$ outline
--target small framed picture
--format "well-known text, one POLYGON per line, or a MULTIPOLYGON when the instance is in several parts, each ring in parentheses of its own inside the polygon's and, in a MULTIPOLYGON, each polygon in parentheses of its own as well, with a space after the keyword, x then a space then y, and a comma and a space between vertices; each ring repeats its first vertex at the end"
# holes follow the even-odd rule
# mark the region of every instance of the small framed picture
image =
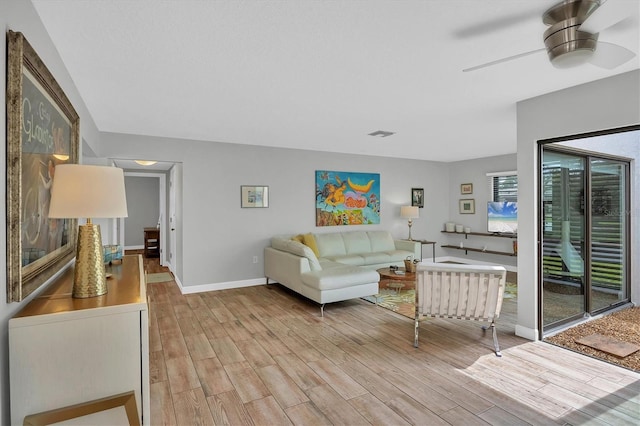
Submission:
POLYGON ((473 192, 473 184, 471 183, 465 183, 460 185, 461 194, 472 194, 473 192))
POLYGON ((246 186, 242 185, 241 188, 241 208, 267 208, 269 200, 268 186, 246 186))
POLYGON ((424 189, 422 188, 412 188, 411 197, 412 201, 411 205, 414 206, 418 206, 419 208, 423 208, 424 206, 424 189))
POLYGON ((473 199, 460 199, 459 202, 459 210, 460 214, 474 214, 475 212, 475 200, 473 199))

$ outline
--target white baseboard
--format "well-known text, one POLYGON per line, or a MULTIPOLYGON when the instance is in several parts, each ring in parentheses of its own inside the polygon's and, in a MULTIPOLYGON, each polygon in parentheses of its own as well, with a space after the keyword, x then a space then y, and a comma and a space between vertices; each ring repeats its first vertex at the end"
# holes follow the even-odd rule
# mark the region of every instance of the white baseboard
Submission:
POLYGON ((183 286, 176 277, 176 282, 180 289, 182 294, 189 294, 212 291, 230 289, 248 287, 259 285, 266 285, 266 278, 260 278, 248 280, 228 282, 207 284, 192 286, 183 286))
POLYGON ((180 280, 176 274, 172 271, 172 273, 174 277, 174 279, 180 290, 182 294, 186 294, 182 291, 183 286, 180 280))
POLYGON ((539 334, 537 329, 533 329, 516 324, 515 329, 515 334, 518 336, 529 340, 536 341, 538 340, 538 336, 539 334))
POLYGON ((139 250, 144 249, 144 245, 139 245, 134 246, 125 246, 124 250, 139 250))

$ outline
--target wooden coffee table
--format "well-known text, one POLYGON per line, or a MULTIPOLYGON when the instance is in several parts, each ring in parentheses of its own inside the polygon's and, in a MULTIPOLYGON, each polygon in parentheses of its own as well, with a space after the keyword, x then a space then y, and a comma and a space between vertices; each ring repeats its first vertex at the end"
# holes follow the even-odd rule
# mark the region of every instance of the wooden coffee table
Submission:
POLYGON ((416 275, 414 272, 406 272, 404 267, 397 270, 402 272, 405 274, 397 274, 388 267, 379 269, 377 271, 380 275, 380 285, 386 285, 387 288, 393 289, 397 292, 402 289, 415 289, 416 275))

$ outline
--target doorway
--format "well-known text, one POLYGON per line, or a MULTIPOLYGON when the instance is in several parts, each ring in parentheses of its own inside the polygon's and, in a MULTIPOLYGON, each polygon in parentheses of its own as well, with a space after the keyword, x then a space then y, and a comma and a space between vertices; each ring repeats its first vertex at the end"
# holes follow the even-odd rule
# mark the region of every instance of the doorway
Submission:
POLYGON ((630 301, 630 258, 629 254, 630 230, 630 159, 586 151, 553 143, 543 144, 541 149, 540 198, 540 283, 541 304, 540 308, 541 328, 543 335, 564 325, 614 308, 630 301))
POLYGON ((125 241, 125 247, 132 249, 140 249, 144 248, 144 229, 147 227, 157 227, 159 231, 159 253, 160 265, 165 265, 164 251, 165 231, 164 227, 166 214, 166 174, 162 173, 144 173, 125 171, 125 183, 132 183, 132 179, 136 179, 139 181, 149 181, 155 189, 154 194, 144 194, 144 191, 133 194, 129 192, 132 187, 127 187, 127 198, 137 202, 128 203, 131 210, 134 206, 139 210, 151 209, 141 215, 147 220, 143 223, 135 223, 134 226, 126 226, 128 219, 122 218, 120 224, 121 241, 125 241), (144 206, 138 202, 145 196, 155 199, 152 205, 144 206), (131 241, 139 243, 137 245, 131 241))

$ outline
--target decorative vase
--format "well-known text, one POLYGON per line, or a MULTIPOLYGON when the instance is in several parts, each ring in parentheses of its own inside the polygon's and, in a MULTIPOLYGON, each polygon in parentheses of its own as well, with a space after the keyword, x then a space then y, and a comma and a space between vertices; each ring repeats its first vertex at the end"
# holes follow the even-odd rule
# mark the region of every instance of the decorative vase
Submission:
POLYGON ((409 273, 414 273, 416 270, 416 264, 411 260, 404 260, 405 267, 405 271, 409 273))

